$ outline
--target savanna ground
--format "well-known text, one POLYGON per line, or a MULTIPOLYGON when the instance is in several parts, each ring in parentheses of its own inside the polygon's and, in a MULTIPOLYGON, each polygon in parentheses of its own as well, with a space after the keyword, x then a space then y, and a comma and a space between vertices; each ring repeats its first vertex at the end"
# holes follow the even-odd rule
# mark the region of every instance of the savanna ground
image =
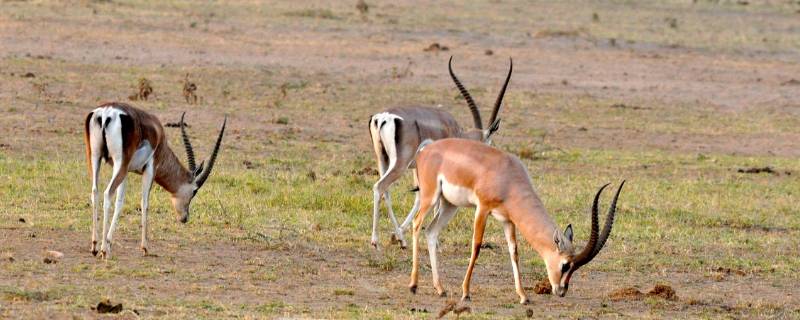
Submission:
MULTIPOLYGON (((440 258, 450 298, 434 297, 425 249, 419 293, 413 296, 407 289, 411 253, 389 242, 389 221, 382 215, 380 250, 370 248, 371 189, 376 167, 367 132, 367 117, 385 107, 408 104, 442 105, 468 127, 471 117, 446 73, 447 58, 455 54, 455 69, 482 106, 486 118, 512 55, 515 67, 495 145, 522 158, 547 209, 562 227, 572 222, 580 245, 588 238, 588 210, 593 192, 602 184, 627 179, 611 239, 596 260, 576 273, 566 298, 534 294, 530 288, 546 274, 539 256, 521 242, 522 277, 533 303, 518 306, 502 230, 492 221, 474 276, 470 318, 525 317, 529 308, 535 317, 800 318, 800 181, 800 2, 796 1, 498 1, 370 2, 367 13, 358 12, 355 1, 217 2, 169 1, 0 1, 0 294, 0 318, 97 317, 91 308, 104 298, 125 305, 120 317, 186 317, 433 318, 448 299, 456 298, 468 259, 472 212, 463 208, 441 237, 440 258), (216 169, 193 203, 189 224, 177 224, 166 193, 157 186, 151 196, 151 257, 142 257, 138 248, 140 179, 132 175, 110 262, 90 255, 90 186, 83 146, 83 118, 100 101, 129 100, 141 77, 151 81, 155 94, 134 104, 158 115, 165 122, 176 122, 184 110, 200 157, 207 155, 224 114, 230 120, 216 169), (609 293, 632 286, 645 292, 658 283, 672 286, 680 299, 611 300, 609 293), (198 86, 199 103, 188 104, 180 92, 185 75, 198 86), (65 254, 55 265, 42 263, 46 249, 65 254), (739 169, 770 167, 773 173, 740 173, 739 169), (434 43, 448 47, 448 51, 423 51, 434 43)), ((396 210, 401 217, 411 207, 410 176, 394 188, 396 210)), ((178 130, 166 128, 171 145, 183 157, 178 130)))

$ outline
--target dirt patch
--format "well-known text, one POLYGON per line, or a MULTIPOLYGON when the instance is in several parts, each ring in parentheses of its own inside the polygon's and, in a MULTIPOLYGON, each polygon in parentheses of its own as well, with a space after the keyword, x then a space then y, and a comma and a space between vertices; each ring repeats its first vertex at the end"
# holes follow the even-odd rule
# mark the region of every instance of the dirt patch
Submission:
POLYGON ((714 268, 714 272, 721 273, 729 275, 734 275, 745 276, 746 272, 741 270, 728 268, 726 267, 719 267, 715 269, 714 268))
POLYGON ((766 166, 764 167, 757 167, 741 168, 737 169, 737 173, 757 174, 766 173, 775 175, 779 175, 784 174, 788 176, 792 174, 792 172, 788 170, 781 171, 774 168, 770 166, 766 166))
POLYGON ((789 80, 781 83, 782 86, 799 85, 800 85, 800 80, 798 80, 793 78, 789 80))
POLYGON ((427 47, 423 49, 423 51, 428 52, 434 52, 445 51, 449 51, 449 47, 447 46, 442 45, 437 42, 434 42, 427 47))
POLYGON ((623 288, 612 291, 608 296, 612 301, 633 300, 639 300, 644 297, 644 293, 633 287, 629 287, 627 288, 623 288))
POLYGON ((551 294, 552 292, 552 288, 548 279, 541 279, 535 286, 533 290, 536 294, 551 294))
POLYGON ((660 298, 665 300, 674 301, 678 299, 676 292, 672 287, 662 284, 658 284, 654 286, 655 287, 646 294, 633 287, 623 288, 612 291, 608 296, 613 301, 625 301, 640 300, 646 297, 653 297, 660 298))
POLYGON ((558 38, 562 37, 571 38, 575 38, 584 34, 586 34, 586 30, 582 28, 577 29, 567 30, 555 30, 549 29, 538 31, 534 36, 534 38, 558 38))
POLYGON ((657 284, 651 291, 647 293, 647 296, 654 297, 658 297, 667 300, 674 301, 678 299, 677 295, 674 289, 670 286, 661 284, 657 284))
POLYGON ((615 103, 617 104, 613 104, 610 106, 611 108, 622 109, 638 110, 647 109, 645 108, 640 106, 634 105, 630 105, 622 103, 615 103))
POLYGON ((103 314, 110 313, 115 314, 119 313, 123 310, 123 306, 122 303, 114 304, 112 304, 109 300, 106 300, 99 302, 97 306, 92 308, 94 310, 98 313, 103 314))

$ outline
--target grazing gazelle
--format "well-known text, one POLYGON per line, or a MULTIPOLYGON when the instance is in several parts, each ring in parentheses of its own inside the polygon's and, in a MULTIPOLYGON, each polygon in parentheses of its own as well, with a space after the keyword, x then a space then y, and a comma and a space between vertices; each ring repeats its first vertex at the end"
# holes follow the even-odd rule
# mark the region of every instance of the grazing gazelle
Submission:
MULTIPOLYGON (((475 129, 463 130, 452 115, 440 109, 418 106, 392 108, 372 116, 369 125, 370 134, 379 166, 380 179, 374 184, 373 219, 371 245, 377 248, 378 236, 378 220, 380 212, 380 202, 383 198, 389 217, 395 229, 395 236, 400 242, 402 248, 406 247, 403 231, 411 222, 412 214, 407 217, 401 228, 393 212, 389 191, 389 187, 401 177, 409 167, 420 143, 427 139, 435 140, 454 137, 469 139, 489 143, 491 136, 500 128, 498 115, 506 89, 510 79, 514 63, 511 59, 507 76, 495 103, 489 123, 488 129, 484 129, 478 108, 471 96, 453 72, 451 55, 448 65, 450 75, 469 107, 474 121, 475 129)), ((418 196, 413 208, 419 208, 418 196)))
POLYGON ((122 103, 104 103, 87 115, 85 122, 85 138, 87 158, 92 179, 92 253, 97 255, 98 183, 101 158, 113 166, 112 178, 104 192, 102 239, 100 254, 107 259, 111 257, 112 238, 124 201, 127 172, 142 174, 141 227, 142 234, 141 247, 143 254, 147 256, 147 219, 149 192, 154 181, 170 193, 173 206, 177 214, 178 222, 187 223, 189 214, 189 206, 193 198, 209 177, 218 154, 226 123, 227 117, 223 123, 212 152, 205 167, 203 162, 196 168, 193 149, 184 128, 183 115, 180 124, 183 141, 188 159, 188 170, 181 163, 168 145, 162 125, 155 116, 135 107, 122 103), (116 200, 113 217, 109 227, 109 213, 111 206, 111 197, 116 191, 116 200))
POLYGON ((522 235, 544 260, 553 294, 563 297, 567 291, 571 276, 577 269, 591 261, 603 247, 611 231, 617 199, 625 181, 621 183, 611 203, 603 230, 598 234, 598 199, 606 185, 600 188, 594 199, 591 215, 591 236, 585 248, 577 254, 573 247, 573 231, 570 224, 562 233, 548 214, 533 188, 526 168, 518 158, 479 142, 461 139, 445 139, 434 142, 426 141, 421 146, 416 161, 421 207, 413 222, 413 263, 409 289, 416 294, 419 267, 418 240, 422 223, 429 210, 439 202, 439 211, 428 230, 427 239, 434 287, 439 295, 445 295, 438 273, 437 254, 438 234, 454 215, 458 207, 477 207, 475 215, 471 257, 462 286, 462 300, 469 299, 469 287, 473 269, 481 247, 487 218, 490 214, 502 223, 510 255, 516 290, 522 304, 528 301, 520 281, 515 229, 519 229, 522 235))

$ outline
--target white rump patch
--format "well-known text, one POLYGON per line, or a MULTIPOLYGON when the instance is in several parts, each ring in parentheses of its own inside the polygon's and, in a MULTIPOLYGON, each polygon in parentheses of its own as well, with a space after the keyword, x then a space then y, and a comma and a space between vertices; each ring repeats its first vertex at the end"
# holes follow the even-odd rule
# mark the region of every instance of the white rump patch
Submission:
POLYGON ((373 139, 377 136, 381 142, 386 153, 389 159, 389 164, 384 173, 391 172, 397 161, 397 141, 395 141, 396 132, 395 119, 403 120, 403 118, 397 115, 385 112, 373 115, 370 126, 373 135, 373 139))

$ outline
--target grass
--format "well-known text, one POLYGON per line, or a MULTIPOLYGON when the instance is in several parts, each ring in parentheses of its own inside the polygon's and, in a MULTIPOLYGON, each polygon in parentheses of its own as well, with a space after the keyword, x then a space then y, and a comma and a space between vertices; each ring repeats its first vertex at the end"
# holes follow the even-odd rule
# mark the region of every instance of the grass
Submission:
MULTIPOLYGON (((442 103, 464 123, 470 122, 448 83, 363 77, 349 72, 334 73, 285 63, 258 69, 248 65, 213 63, 165 65, 100 58, 96 61, 57 57, 48 60, 12 53, 0 59, 0 80, 11 89, 0 94, 0 126, 23 131, 0 138, 9 149, 0 149, 0 229, 26 228, 40 239, 75 231, 86 237, 69 252, 88 251, 90 221, 89 186, 82 144, 81 117, 100 100, 125 99, 140 76, 152 80, 157 98, 136 104, 158 114, 165 121, 173 121, 185 109, 199 157, 206 155, 224 113, 232 119, 215 172, 193 202, 189 225, 177 225, 167 194, 157 186, 151 196, 151 245, 162 255, 208 247, 207 253, 234 244, 253 249, 224 265, 206 264, 201 253, 191 266, 177 257, 167 263, 138 257, 140 178, 132 174, 117 236, 128 241, 115 248, 116 258, 104 264, 89 261, 66 261, 57 265, 41 265, 35 253, 17 251, 17 263, 0 262, 0 298, 19 309, 45 307, 78 315, 102 297, 126 301, 126 306, 157 316, 242 317, 252 316, 397 318, 425 318, 439 311, 427 304, 428 313, 410 312, 408 297, 398 298, 410 267, 410 254, 387 244, 390 231, 384 215, 381 219, 381 253, 369 249, 374 159, 366 138, 365 119, 378 108, 407 100, 433 104, 442 103), (378 274, 382 283, 402 283, 378 294, 387 298, 366 303, 355 278, 378 274), (179 83, 188 71, 199 85, 204 100, 198 106, 183 105, 179 83), (334 272, 340 282, 319 288, 324 295, 299 298, 270 290, 313 291, 316 279, 334 272), (168 299, 148 299, 162 281, 175 281, 181 289, 168 299), (49 284, 39 280, 53 275, 81 280, 74 286, 49 284), (127 280, 138 284, 118 288, 99 285, 127 280), (32 84, 46 84, 47 97, 42 97, 32 84), (249 292, 259 302, 236 296, 230 292, 249 292), (35 80, 9 75, 35 72, 35 80), (304 265, 288 258, 307 254, 304 265), (216 272, 233 264, 237 272, 216 272), (332 296, 336 304, 319 302, 332 296)), ((656 141, 664 137, 717 144, 799 134, 797 118, 780 106, 728 111, 708 103, 616 98, 519 86, 508 91, 502 129, 494 144, 522 158, 546 207, 561 227, 571 222, 581 244, 589 235, 588 209, 594 192, 601 184, 627 179, 612 237, 596 262, 581 270, 581 274, 599 274, 640 284, 679 278, 673 285, 682 286, 683 274, 714 280, 720 267, 743 271, 750 280, 784 293, 799 277, 800 218, 796 213, 800 165, 794 157, 682 149, 656 141), (738 168, 775 167, 780 174, 744 174, 738 168), (618 103, 642 108, 616 108, 618 103)), ((3 18, 22 25, 41 19, 65 26, 100 23, 109 17, 133 16, 121 24, 152 36, 163 36, 164 19, 209 20, 199 24, 207 33, 175 29, 174 46, 213 42, 225 37, 269 51, 271 46, 260 42, 259 28, 336 31, 358 29, 371 34, 454 35, 467 38, 491 35, 501 48, 533 35, 598 39, 614 38, 623 43, 660 47, 679 46, 719 55, 745 52, 796 55, 800 37, 784 28, 795 7, 757 3, 743 7, 732 2, 643 2, 634 9, 617 2, 567 3, 475 2, 453 11, 449 2, 428 6, 370 4, 369 20, 356 19, 354 4, 321 4, 310 9, 294 3, 195 6, 184 2, 133 2, 123 5, 96 3, 81 7, 8 3, 3 18), (241 22, 227 29, 219 24, 232 19, 241 22), (88 15, 97 8, 97 19, 88 15)), ((707 299, 689 312, 662 301, 649 299, 640 305, 604 302, 600 309, 558 310, 560 316, 641 315, 654 317, 739 315, 796 317, 800 311, 762 301, 748 306, 707 299)), ((490 221, 486 239, 500 248, 482 251, 480 295, 504 301, 463 317, 473 319, 523 315, 506 276, 507 256, 499 223, 490 221)), ((443 263, 464 270, 471 231, 471 213, 463 209, 440 237, 443 263)), ((520 246, 526 283, 544 276, 542 260, 526 245, 520 246)), ((412 204, 411 177, 407 176, 394 189, 395 212, 401 218, 412 204)), ((471 83, 481 102, 494 93, 491 84, 471 83)), ((167 128, 169 142, 183 158, 177 130, 167 128)), ((448 281, 452 292, 461 274, 452 274, 448 281)), ((0 253, 14 249, 0 241, 0 253)), ((546 307, 558 302, 540 297, 546 307)), ((102 182, 108 180, 109 168, 104 167, 102 182)), ((349 57, 363 58, 355 47, 349 57)), ((266 41, 285 42, 277 36, 266 41)))

